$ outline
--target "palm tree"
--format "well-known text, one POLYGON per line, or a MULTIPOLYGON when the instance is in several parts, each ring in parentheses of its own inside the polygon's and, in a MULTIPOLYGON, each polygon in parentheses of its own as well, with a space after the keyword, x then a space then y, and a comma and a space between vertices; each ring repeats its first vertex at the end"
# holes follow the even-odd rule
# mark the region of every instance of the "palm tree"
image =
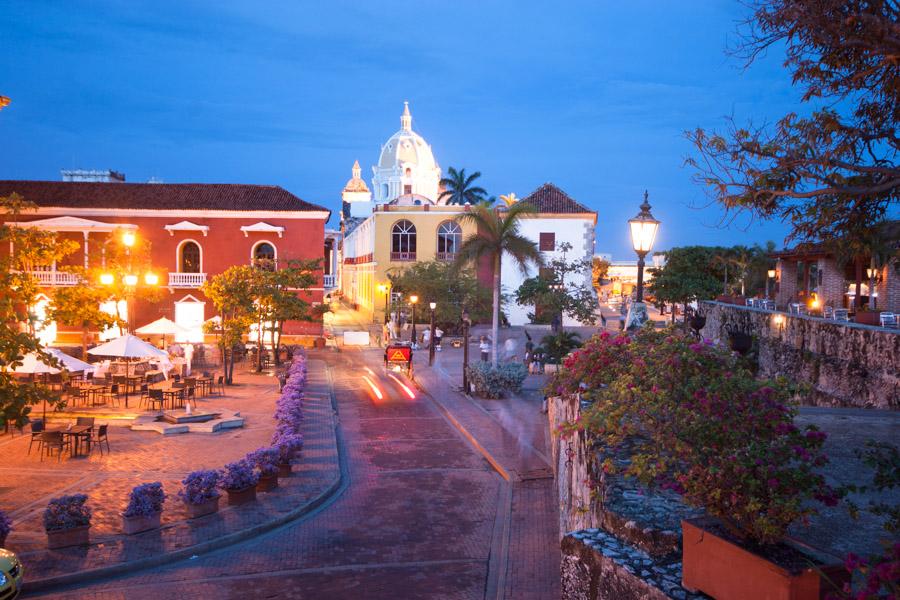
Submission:
POLYGON ((448 176, 441 179, 440 183, 445 189, 439 196, 438 200, 442 201, 446 199, 446 204, 450 205, 455 204, 461 205, 468 203, 473 205, 482 202, 485 198, 486 194, 486 190, 478 186, 473 185, 474 181, 480 177, 481 173, 477 171, 467 176, 464 168, 457 171, 454 167, 448 167, 448 176))
POLYGON ((471 263, 477 264, 480 259, 489 259, 493 267, 493 304, 492 327, 491 362, 494 367, 497 363, 497 352, 501 283, 501 268, 503 253, 510 255, 524 275, 530 263, 540 266, 543 261, 536 244, 519 233, 519 221, 526 215, 535 211, 531 205, 518 202, 502 210, 494 208, 487 204, 479 204, 472 207, 470 211, 458 217, 458 221, 475 225, 477 231, 465 239, 460 248, 456 263, 458 267, 471 263))

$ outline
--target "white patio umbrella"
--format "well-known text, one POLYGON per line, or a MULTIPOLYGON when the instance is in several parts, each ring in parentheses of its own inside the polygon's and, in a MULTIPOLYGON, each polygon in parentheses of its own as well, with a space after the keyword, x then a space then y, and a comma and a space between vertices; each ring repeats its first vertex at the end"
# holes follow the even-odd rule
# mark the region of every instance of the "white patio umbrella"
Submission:
MULTIPOLYGON (((13 370, 15 373, 26 374, 55 374, 60 373, 61 369, 50 366, 46 363, 41 356, 34 352, 26 355, 23 359, 23 364, 13 370)), ((55 348, 45 348, 44 350, 55 357, 62 365, 66 369, 71 372, 84 371, 93 371, 94 367, 88 363, 82 361, 66 354, 55 348)), ((46 406, 47 402, 45 398, 43 402, 43 417, 46 421, 46 406)))
POLYGON ((16 367, 12 372, 20 374, 55 374, 60 373, 60 369, 51 366, 45 363, 37 353, 33 352, 24 356, 21 365, 16 367))
POLYGON ((135 333, 146 335, 162 335, 165 343, 167 335, 176 335, 180 333, 186 333, 190 330, 165 317, 160 318, 135 330, 135 333))
MULTIPOLYGON (((127 334, 87 351, 89 355, 115 357, 126 359, 126 376, 129 375, 128 369, 131 359, 142 358, 168 358, 168 353, 162 350, 156 348, 152 345, 131 334, 127 334)), ((125 397, 126 409, 128 404, 128 387, 126 383, 125 397)))
POLYGON ((70 372, 93 372, 96 366, 71 356, 63 352, 57 348, 44 348, 48 353, 52 355, 70 372))

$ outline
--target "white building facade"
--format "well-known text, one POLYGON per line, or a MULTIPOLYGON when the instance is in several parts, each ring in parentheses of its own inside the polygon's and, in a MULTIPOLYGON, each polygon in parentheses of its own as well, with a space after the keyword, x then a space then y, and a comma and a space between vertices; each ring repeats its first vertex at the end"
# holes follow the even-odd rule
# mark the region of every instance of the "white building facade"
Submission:
MULTIPOLYGON (((597 214, 574 200, 559 188, 547 182, 521 201, 534 207, 536 212, 520 221, 520 233, 535 243, 541 252, 547 264, 558 258, 571 262, 586 260, 587 269, 576 275, 571 275, 563 284, 568 285, 592 287, 590 261, 594 254, 597 214), (560 249, 570 244, 571 249, 564 253, 560 249)), ((524 275, 516 263, 509 256, 504 256, 502 264, 501 283, 505 293, 513 295, 525 280, 537 276, 539 271, 532 265, 524 275)), ((528 314, 534 312, 534 306, 519 306, 514 300, 506 304, 506 312, 511 325, 526 325, 530 323, 528 314)), ((577 326, 582 324, 567 316, 563 317, 563 326, 577 326)))

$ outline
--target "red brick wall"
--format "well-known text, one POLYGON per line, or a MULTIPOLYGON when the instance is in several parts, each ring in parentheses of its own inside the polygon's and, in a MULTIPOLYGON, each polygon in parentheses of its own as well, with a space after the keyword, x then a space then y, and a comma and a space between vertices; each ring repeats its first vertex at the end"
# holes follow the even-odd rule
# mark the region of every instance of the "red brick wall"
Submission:
POLYGON ((776 266, 777 274, 777 284, 776 302, 779 307, 783 306, 791 302, 795 302, 797 297, 797 266, 796 261, 779 259, 776 266))
POLYGON ((881 280, 876 287, 878 295, 877 304, 878 310, 883 311, 900 312, 900 273, 897 269, 897 265, 886 265, 881 271, 881 280))

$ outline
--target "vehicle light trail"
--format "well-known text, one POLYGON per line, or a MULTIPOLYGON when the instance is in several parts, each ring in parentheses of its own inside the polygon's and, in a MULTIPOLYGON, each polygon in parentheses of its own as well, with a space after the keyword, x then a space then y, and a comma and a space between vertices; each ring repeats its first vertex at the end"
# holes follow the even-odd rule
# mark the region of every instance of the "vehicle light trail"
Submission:
POLYGON ((384 399, 384 395, 373 381, 367 376, 363 374, 363 378, 379 401, 384 399))
POLYGON ((388 376, 394 380, 405 392, 411 399, 415 399, 415 394, 410 387, 405 384, 397 377, 391 373, 388 373, 388 376))

